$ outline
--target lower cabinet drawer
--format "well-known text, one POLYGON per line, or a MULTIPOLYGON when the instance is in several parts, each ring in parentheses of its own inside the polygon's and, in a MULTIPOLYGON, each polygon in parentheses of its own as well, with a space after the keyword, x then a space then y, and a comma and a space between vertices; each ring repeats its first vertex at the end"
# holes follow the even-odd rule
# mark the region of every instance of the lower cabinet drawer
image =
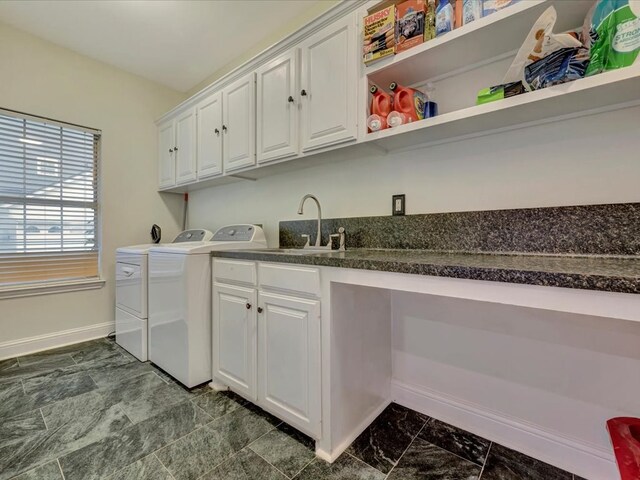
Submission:
POLYGON ((213 275, 214 279, 248 284, 251 285, 256 285, 256 262, 225 259, 217 259, 213 258, 213 275))
POLYGON ((261 288, 269 288, 317 296, 320 296, 320 281, 318 268, 289 265, 259 263, 259 270, 258 275, 261 288))

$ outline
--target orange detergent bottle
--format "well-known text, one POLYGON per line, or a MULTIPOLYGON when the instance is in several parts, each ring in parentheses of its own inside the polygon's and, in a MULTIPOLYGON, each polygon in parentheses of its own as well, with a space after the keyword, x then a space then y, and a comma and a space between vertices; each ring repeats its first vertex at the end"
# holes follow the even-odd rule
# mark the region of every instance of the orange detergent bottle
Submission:
POLYGON ((424 118, 424 106, 426 101, 428 100, 427 95, 420 91, 409 87, 403 87, 394 82, 390 84, 390 90, 394 93, 393 109, 397 112, 405 114, 409 122, 421 120, 424 118))
MULTIPOLYGON (((386 118, 393 109, 393 99, 391 95, 379 89, 376 85, 373 85, 369 88, 372 95, 370 110, 371 116, 376 115, 380 117, 381 123, 380 127, 374 130, 387 128, 386 118)), ((374 129, 370 128, 370 131, 374 129)))

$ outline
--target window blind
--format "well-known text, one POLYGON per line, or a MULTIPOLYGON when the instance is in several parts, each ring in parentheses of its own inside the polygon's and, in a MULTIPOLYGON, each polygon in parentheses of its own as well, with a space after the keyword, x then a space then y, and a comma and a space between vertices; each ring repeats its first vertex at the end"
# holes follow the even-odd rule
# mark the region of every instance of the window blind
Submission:
POLYGON ((100 132, 95 130, 0 109, 0 288, 99 277, 99 256, 97 172, 100 132))

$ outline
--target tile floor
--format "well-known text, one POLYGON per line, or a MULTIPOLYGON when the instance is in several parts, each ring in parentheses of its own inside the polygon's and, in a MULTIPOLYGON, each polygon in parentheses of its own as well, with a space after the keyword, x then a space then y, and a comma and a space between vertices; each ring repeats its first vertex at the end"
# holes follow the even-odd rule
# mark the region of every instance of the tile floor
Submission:
POLYGON ((0 362, 0 479, 39 480, 143 479, 147 480, 325 480, 473 480, 579 480, 571 474, 469 433, 395 404, 390 405, 335 463, 330 465, 314 457, 312 440, 232 393, 215 393, 205 386, 187 390, 149 363, 140 363, 109 339, 102 339, 0 362))

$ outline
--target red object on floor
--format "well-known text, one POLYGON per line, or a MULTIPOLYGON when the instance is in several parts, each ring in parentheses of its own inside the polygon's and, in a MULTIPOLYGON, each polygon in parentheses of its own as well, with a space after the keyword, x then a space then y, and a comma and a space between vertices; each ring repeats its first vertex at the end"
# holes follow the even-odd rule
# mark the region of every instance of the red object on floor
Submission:
POLYGON ((636 480, 640 479, 640 418, 626 417, 618 417, 607 420, 607 426, 613 447, 616 460, 620 474, 621 480, 636 480))

